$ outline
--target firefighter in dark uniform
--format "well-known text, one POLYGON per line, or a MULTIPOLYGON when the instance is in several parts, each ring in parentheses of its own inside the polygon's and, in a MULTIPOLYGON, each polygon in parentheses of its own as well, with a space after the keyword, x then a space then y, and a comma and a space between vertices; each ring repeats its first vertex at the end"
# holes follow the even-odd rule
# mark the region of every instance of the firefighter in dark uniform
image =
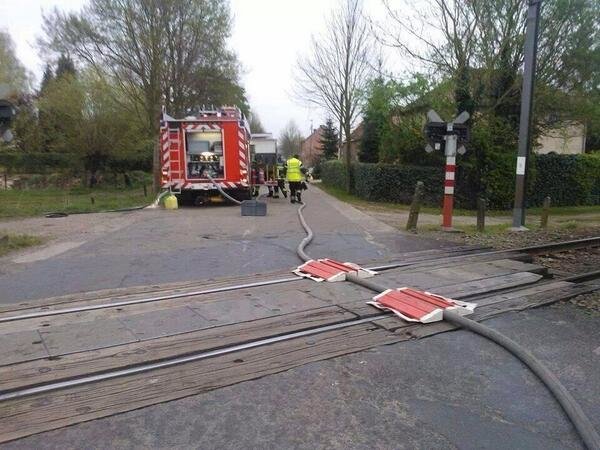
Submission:
POLYGON ((286 161, 286 178, 288 182, 290 190, 291 196, 290 194, 291 203, 298 203, 302 204, 301 196, 303 175, 302 172, 302 163, 299 158, 300 157, 296 154, 291 158, 286 161))
POLYGON ((269 193, 267 197, 279 198, 279 193, 280 189, 285 198, 287 198, 287 192, 285 188, 285 170, 283 164, 277 164, 273 167, 273 177, 269 177, 269 181, 274 181, 278 184, 272 187, 268 186, 269 193))

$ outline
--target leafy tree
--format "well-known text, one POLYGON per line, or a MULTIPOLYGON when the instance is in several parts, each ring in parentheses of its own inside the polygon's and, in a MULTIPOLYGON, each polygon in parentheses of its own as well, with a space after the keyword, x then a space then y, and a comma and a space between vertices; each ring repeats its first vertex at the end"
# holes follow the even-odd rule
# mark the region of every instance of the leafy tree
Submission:
POLYGON ((38 114, 36 110, 36 103, 34 98, 30 95, 21 96, 17 104, 18 111, 13 124, 13 129, 15 137, 14 143, 17 149, 22 152, 38 152, 43 150, 44 139, 40 128, 38 125, 38 114))
POLYGON ((26 70, 16 56, 13 41, 8 33, 0 30, 0 96, 12 98, 13 100, 22 94, 28 91, 30 86, 30 77, 26 70))
POLYGON ((251 112, 250 115, 249 125, 252 133, 264 133, 266 132, 258 115, 256 112, 251 112))
POLYGON ((76 70, 75 65, 72 59, 67 55, 61 54, 56 64, 55 77, 58 78, 68 74, 76 77, 76 70))
POLYGON ((83 72, 77 77, 67 73, 51 81, 38 102, 40 117, 44 117, 44 138, 49 152, 72 154, 73 169, 94 174, 101 170, 111 170, 120 171, 133 169, 128 161, 134 162, 139 166, 144 166, 144 160, 148 158, 152 146, 150 138, 144 138, 145 124, 135 112, 135 106, 124 107, 121 98, 120 87, 111 83, 109 79, 100 76, 91 69, 83 72))
POLYGON ((379 155, 381 144, 382 132, 387 125, 391 118, 392 101, 395 94, 395 84, 391 82, 386 83, 381 76, 370 82, 367 92, 367 98, 365 107, 363 113, 363 132, 360 144, 359 157, 360 162, 375 163, 379 161, 379 155))
POLYGON ((338 154, 338 131, 334 126, 332 118, 328 118, 325 124, 320 128, 322 129, 319 141, 322 151, 322 155, 324 159, 333 159, 337 158, 338 154))
MULTIPOLYGON (((518 105, 521 83, 520 74, 524 50, 524 32, 528 4, 521 0, 483 0, 475 2, 468 0, 428 0, 419 11, 412 8, 403 11, 415 11, 413 15, 400 14, 398 9, 391 8, 389 0, 384 0, 391 22, 380 28, 387 30, 385 43, 399 49, 408 56, 438 73, 440 77, 453 80, 456 112, 464 110, 495 115, 512 122, 518 105)), ((594 0, 547 0, 542 7, 537 71, 538 84, 552 87, 547 93, 572 92, 597 85, 598 72, 589 62, 597 59, 597 44, 600 40, 600 9, 594 0)), ((547 110, 538 109, 537 123, 543 123, 547 116, 547 110)))
POLYGON ((303 137, 298 127, 294 121, 290 120, 283 129, 280 134, 278 146, 280 152, 286 159, 296 153, 299 154, 303 139, 303 137))
POLYGON ((48 86, 54 78, 54 72, 51 65, 48 62, 45 67, 40 86, 39 93, 42 96, 48 86))
MULTIPOLYGON (((389 22, 380 26, 377 34, 384 43, 397 48, 423 68, 437 75, 437 80, 450 84, 454 111, 442 115, 449 118, 462 110, 472 112, 472 135, 468 153, 461 158, 461 167, 467 174, 471 192, 483 192, 494 187, 487 183, 492 173, 507 153, 516 152, 520 108, 521 76, 524 47, 524 34, 528 3, 521 0, 483 0, 475 2, 468 0, 427 0, 419 10, 412 8, 393 9, 389 0, 383 0, 388 12, 389 22)), ((546 0, 542 6, 534 111, 534 138, 557 121, 579 120, 592 128, 600 119, 595 119, 594 108, 588 99, 597 101, 598 71, 600 32, 600 8, 595 0, 546 0)))
POLYGON ((243 89, 239 84, 239 65, 236 55, 225 46, 231 30, 231 16, 228 2, 224 0, 171 0, 167 1, 151 0, 91 0, 79 13, 66 14, 56 9, 44 18, 44 31, 47 38, 41 42, 43 48, 70 55, 82 66, 89 66, 118 86, 121 94, 130 105, 135 105, 145 124, 145 135, 155 137, 154 158, 155 189, 159 189, 160 177, 159 150, 157 140, 159 118, 163 102, 172 115, 184 115, 200 108, 204 105, 237 104, 247 113, 248 107, 243 89))

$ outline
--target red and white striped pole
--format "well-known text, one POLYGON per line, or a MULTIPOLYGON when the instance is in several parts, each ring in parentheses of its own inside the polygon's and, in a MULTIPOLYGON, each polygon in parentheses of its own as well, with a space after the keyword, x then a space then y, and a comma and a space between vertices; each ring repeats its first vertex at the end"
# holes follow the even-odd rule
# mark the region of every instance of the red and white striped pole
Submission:
POLYGON ((446 231, 452 230, 453 199, 455 183, 456 163, 456 159, 457 135, 445 135, 446 144, 445 147, 446 159, 445 174, 444 189, 443 212, 442 229, 446 231))

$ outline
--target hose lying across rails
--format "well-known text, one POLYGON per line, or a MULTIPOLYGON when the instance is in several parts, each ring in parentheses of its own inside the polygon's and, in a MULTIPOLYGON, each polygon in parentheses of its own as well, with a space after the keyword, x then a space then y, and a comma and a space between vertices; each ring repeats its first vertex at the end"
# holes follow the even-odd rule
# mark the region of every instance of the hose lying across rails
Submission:
MULTIPOLYGON (((553 395, 573 424, 586 446, 592 450, 600 450, 600 437, 578 403, 570 394, 557 377, 543 364, 528 351, 514 341, 495 330, 482 324, 450 311, 444 311, 443 318, 448 322, 478 334, 498 344, 516 357, 532 371, 543 383, 553 395)), ((306 205, 302 204, 298 210, 298 217, 308 236, 297 246, 297 254, 305 262, 312 259, 304 250, 314 237, 314 233, 303 217, 302 211, 306 205)), ((388 289, 386 286, 382 286, 368 279, 360 278, 349 273, 345 279, 375 292, 380 293, 388 289)))

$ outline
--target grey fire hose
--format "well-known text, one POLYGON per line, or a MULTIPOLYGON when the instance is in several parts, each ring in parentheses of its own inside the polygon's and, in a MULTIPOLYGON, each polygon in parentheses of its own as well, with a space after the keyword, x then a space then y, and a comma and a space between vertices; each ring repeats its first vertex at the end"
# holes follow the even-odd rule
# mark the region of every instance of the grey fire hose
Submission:
MULTIPOLYGON (((578 403, 570 394, 557 377, 543 364, 528 351, 514 341, 500 333, 482 324, 450 311, 444 311, 443 318, 448 322, 478 334, 494 342, 505 349, 527 366, 542 382, 553 395, 572 423, 588 449, 593 450, 600 450, 600 437, 578 403)), ((306 205, 302 204, 298 210, 298 217, 307 235, 297 247, 297 255, 305 262, 312 259, 304 250, 314 237, 314 233, 303 217, 302 211, 306 205)), ((387 288, 368 279, 360 278, 349 273, 345 279, 378 293, 384 292, 387 288)))
POLYGON ((302 204, 297 211, 300 222, 307 234, 307 235, 300 243, 297 248, 297 253, 300 258, 305 262, 306 262, 312 259, 304 250, 307 245, 309 245, 313 238, 314 234, 312 230, 307 223, 303 216, 302 211, 306 205, 302 204))
POLYGON ((600 437, 578 403, 553 373, 527 350, 506 336, 486 326, 448 310, 443 313, 444 320, 483 336, 501 346, 518 358, 546 385, 572 422, 587 447, 595 450, 600 449, 600 437))
POLYGON ((213 184, 221 194, 222 196, 236 204, 241 205, 242 202, 234 198, 225 192, 217 182, 207 173, 205 173, 207 177, 213 184))

